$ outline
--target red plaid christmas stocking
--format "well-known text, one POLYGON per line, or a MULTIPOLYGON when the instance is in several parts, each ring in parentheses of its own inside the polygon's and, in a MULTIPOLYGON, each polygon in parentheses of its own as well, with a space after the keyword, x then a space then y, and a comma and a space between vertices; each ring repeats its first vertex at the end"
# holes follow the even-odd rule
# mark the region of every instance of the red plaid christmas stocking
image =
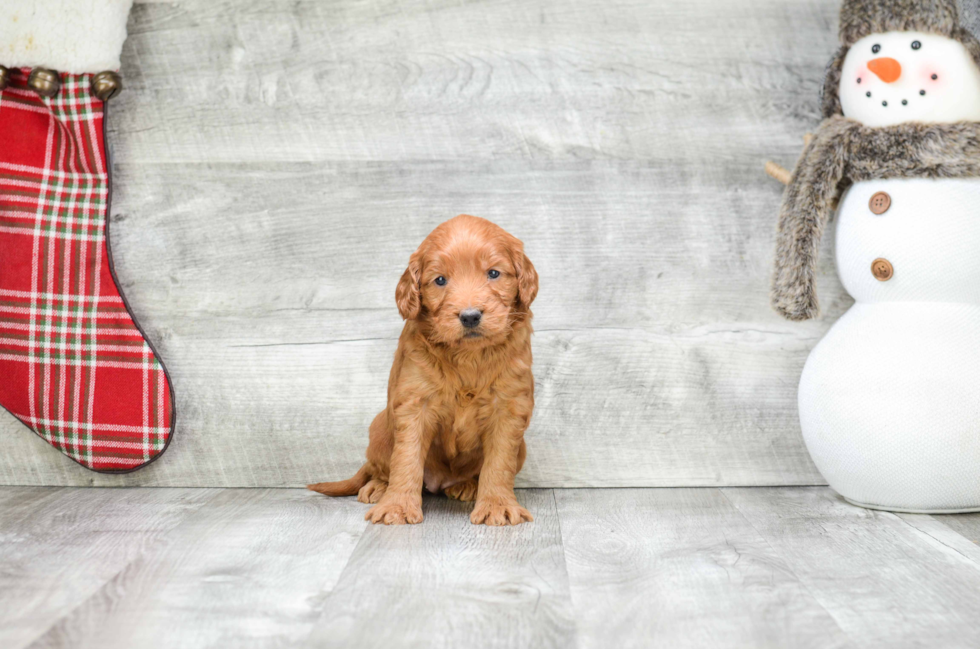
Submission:
MULTIPOLYGON (((112 16, 77 16, 79 40, 100 39, 85 28, 91 20, 115 20, 116 32, 102 40, 94 55, 81 52, 61 35, 24 54, 14 51, 12 65, 0 69, 0 141, 0 404, 55 448, 87 468, 102 472, 127 472, 148 464, 165 450, 173 434, 174 418, 173 394, 164 368, 136 323, 114 277, 107 230, 110 198, 110 182, 104 132, 105 102, 120 81, 113 72, 98 74, 89 65, 118 63, 130 0, 108 0, 101 9, 112 16), (76 72, 53 72, 55 64, 76 72), (121 11, 122 39, 117 31, 121 11)), ((26 39, 0 26, 0 58, 26 39)), ((35 4, 29 0, 13 0, 15 12, 19 3, 29 23, 35 4)), ((65 14, 72 13, 72 0, 64 0, 65 14)), ((63 14, 60 19, 71 25, 72 16, 63 14)), ((49 28, 43 15, 37 17, 43 28, 49 28)))

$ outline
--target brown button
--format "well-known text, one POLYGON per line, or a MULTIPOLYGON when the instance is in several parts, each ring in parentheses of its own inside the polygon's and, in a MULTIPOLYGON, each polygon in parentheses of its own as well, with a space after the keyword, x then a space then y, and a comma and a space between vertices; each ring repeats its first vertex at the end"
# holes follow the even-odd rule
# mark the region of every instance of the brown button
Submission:
POLYGON ((894 270, 892 265, 887 259, 879 258, 872 262, 871 268, 873 276, 878 280, 884 282, 890 280, 894 274, 894 270))
POLYGON ((871 197, 869 205, 871 212, 877 215, 883 214, 889 210, 892 201, 888 193, 882 192, 877 192, 871 197))

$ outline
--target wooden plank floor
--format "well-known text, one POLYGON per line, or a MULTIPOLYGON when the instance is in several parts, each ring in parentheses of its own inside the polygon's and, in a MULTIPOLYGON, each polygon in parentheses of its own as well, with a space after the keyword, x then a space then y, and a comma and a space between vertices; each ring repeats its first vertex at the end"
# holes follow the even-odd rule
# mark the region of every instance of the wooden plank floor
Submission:
POLYGON ((402 528, 369 527, 363 520, 364 506, 351 499, 330 500, 302 490, 0 488, 0 648, 27 647, 459 647, 980 647, 980 545, 980 515, 942 516, 896 515, 853 508, 826 488, 524 490, 518 496, 536 516, 536 523, 506 530, 470 526, 467 505, 437 497, 426 498, 424 524, 402 528))

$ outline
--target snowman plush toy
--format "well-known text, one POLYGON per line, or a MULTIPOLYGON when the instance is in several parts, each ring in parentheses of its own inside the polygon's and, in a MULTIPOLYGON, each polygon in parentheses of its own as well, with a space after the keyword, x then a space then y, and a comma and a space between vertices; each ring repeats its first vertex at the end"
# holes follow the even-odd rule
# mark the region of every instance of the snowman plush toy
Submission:
POLYGON ((799 409, 804 439, 816 465, 832 487, 854 505, 895 511, 926 512, 980 511, 980 42, 960 24, 955 0, 845 0, 841 13, 841 48, 829 68, 823 98, 824 122, 809 142, 789 182, 780 212, 771 299, 776 312, 793 321, 818 316, 815 274, 822 232, 836 210, 836 263, 843 286, 856 301, 813 350, 805 366, 799 388, 799 409))

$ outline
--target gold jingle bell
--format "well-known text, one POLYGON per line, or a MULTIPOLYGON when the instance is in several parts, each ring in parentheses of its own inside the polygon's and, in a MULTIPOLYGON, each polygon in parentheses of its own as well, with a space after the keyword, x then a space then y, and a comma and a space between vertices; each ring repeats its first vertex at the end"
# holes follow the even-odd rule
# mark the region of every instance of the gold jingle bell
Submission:
POLYGON ((4 66, 0 65, 0 90, 4 89, 9 85, 10 77, 10 73, 8 68, 4 66))
POLYGON ((95 75, 91 81, 91 88, 94 95, 99 99, 104 102, 115 96, 122 88, 122 83, 120 75, 113 71, 104 71, 95 75))
POLYGON ((57 71, 44 68, 34 68, 29 76, 28 85, 40 95, 49 98, 54 97, 58 92, 60 88, 60 77, 57 71))

